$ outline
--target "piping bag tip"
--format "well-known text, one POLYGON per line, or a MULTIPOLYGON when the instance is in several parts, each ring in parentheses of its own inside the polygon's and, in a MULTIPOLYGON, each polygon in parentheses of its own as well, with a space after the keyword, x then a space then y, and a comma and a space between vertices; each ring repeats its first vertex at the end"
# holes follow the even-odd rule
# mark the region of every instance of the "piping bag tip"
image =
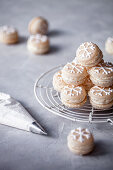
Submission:
POLYGON ((43 131, 41 131, 40 134, 45 135, 47 136, 47 132, 43 131))
POLYGON ((29 128, 32 133, 43 135, 47 135, 47 133, 37 122, 33 122, 30 126, 29 128))

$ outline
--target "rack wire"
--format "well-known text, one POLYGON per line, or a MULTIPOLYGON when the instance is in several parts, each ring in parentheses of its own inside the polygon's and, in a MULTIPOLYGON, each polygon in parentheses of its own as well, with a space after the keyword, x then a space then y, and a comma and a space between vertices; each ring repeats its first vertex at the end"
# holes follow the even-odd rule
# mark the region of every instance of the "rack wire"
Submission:
POLYGON ((51 112, 55 114, 71 120, 76 121, 94 123, 98 123, 109 122, 112 126, 113 124, 113 107, 109 109, 100 110, 96 109, 93 108, 90 103, 88 99, 86 103, 83 107, 82 107, 78 109, 71 109, 63 105, 60 98, 60 94, 54 90, 52 84, 52 80, 53 76, 57 71, 62 69, 63 65, 52 68, 51 70, 50 70, 42 74, 36 81, 34 87, 34 93, 37 100, 42 106, 51 112))

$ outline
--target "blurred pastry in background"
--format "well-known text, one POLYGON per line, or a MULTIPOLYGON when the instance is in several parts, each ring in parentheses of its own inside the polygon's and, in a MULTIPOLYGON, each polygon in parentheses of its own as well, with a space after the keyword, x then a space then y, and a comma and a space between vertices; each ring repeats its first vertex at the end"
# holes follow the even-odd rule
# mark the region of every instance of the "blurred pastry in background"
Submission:
POLYGON ((113 55, 113 37, 108 37, 105 43, 105 48, 106 52, 112 55, 113 55))
POLYGON ((36 54, 44 54, 48 52, 50 47, 49 44, 49 40, 47 36, 45 35, 38 34, 34 35, 31 35, 28 40, 27 45, 28 50, 33 53, 36 54))
POLYGON ((14 27, 5 25, 3 26, 1 26, 0 29, 0 42, 6 44, 13 44, 17 43, 19 38, 18 37, 18 33, 16 29, 14 27))
POLYGON ((37 34, 37 33, 45 35, 46 33, 47 35, 48 29, 48 24, 47 20, 42 17, 35 17, 37 18, 33 18, 30 22, 28 26, 28 30, 30 33, 31 34, 37 34))

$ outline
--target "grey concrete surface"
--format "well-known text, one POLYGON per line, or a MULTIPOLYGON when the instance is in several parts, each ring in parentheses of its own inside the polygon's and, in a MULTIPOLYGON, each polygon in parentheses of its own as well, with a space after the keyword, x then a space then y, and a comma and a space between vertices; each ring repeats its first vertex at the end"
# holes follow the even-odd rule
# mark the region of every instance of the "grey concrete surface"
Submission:
POLYGON ((113 170, 113 127, 108 124, 86 124, 73 122, 54 115, 39 105, 35 99, 33 92, 33 88, 35 80, 40 74, 57 65, 70 61, 74 58, 76 49, 79 45, 81 43, 85 41, 91 41, 97 43, 103 51, 105 59, 113 62, 113 56, 109 56, 104 49, 104 44, 107 37, 113 35, 113 0, 59 0, 6 0, 0 0, 0 25, 6 24, 13 25, 18 29, 20 36, 20 44, 8 46, 6 45, 0 44, 0 91, 3 92, 8 93, 22 103, 30 112, 43 126, 48 132, 48 137, 36 135, 15 129, 1 125, 0 126, 0 170, 58 170, 56 169, 63 170, 113 170), (28 35, 27 28, 28 24, 32 17, 41 15, 48 19, 50 26, 49 35, 51 43, 51 51, 49 54, 42 56, 31 55, 26 48, 26 42, 28 35), (70 130, 78 126, 87 127, 94 133, 95 141, 96 144, 94 152, 90 155, 82 157, 74 155, 67 149, 67 136, 70 130))

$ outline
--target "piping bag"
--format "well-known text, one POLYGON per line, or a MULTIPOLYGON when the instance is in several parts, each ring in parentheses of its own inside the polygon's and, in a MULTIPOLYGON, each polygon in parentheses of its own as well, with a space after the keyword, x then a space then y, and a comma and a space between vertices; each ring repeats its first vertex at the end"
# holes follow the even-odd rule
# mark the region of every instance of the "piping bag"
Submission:
POLYGON ((28 112, 21 104, 9 95, 4 93, 0 93, 0 124, 6 125, 9 126, 26 131, 43 135, 47 135, 47 134, 43 128, 41 126, 28 112))

